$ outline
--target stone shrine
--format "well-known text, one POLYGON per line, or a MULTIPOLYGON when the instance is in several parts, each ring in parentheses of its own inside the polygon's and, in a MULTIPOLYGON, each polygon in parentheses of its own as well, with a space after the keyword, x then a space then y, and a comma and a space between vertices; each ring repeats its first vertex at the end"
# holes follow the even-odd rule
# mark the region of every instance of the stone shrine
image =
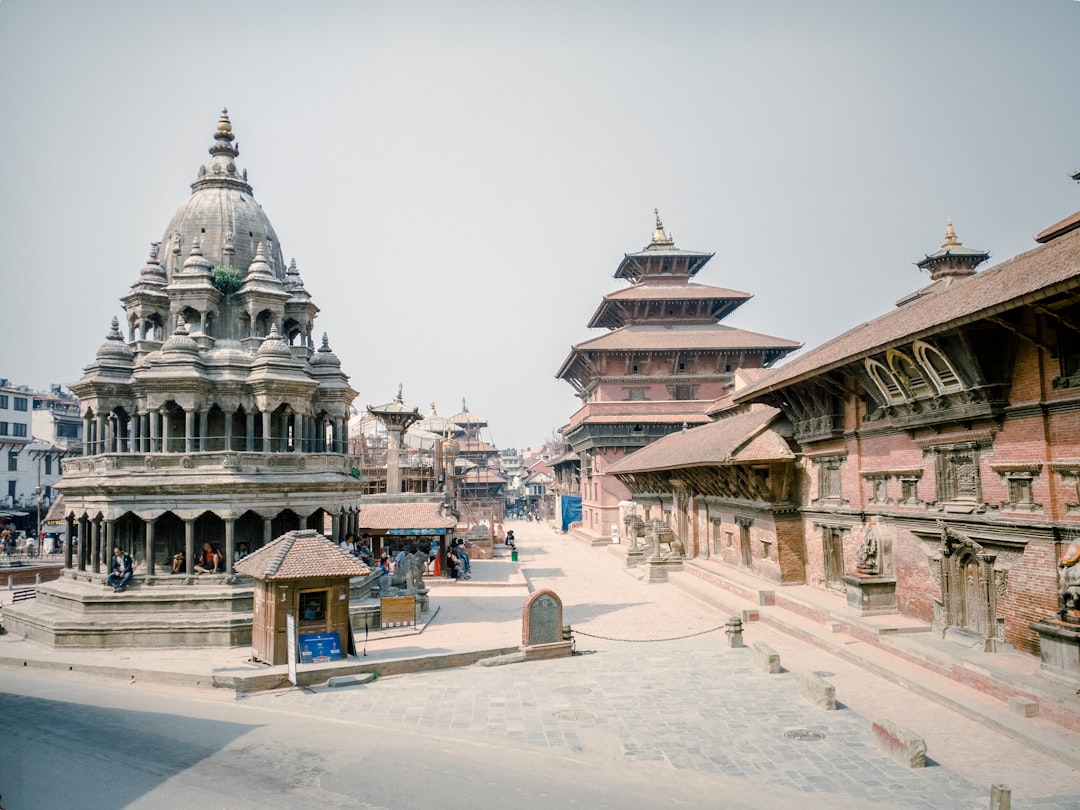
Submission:
POLYGON ((318 349, 313 339, 317 309, 293 260, 286 263, 277 234, 253 193, 246 171, 237 167, 238 148, 227 111, 223 109, 213 136, 209 162, 198 169, 190 197, 176 211, 124 299, 124 324, 114 318, 105 341, 72 389, 81 402, 86 455, 65 461, 61 483, 68 537, 78 534, 77 550, 66 546, 63 577, 42 588, 37 604, 4 613, 7 628, 53 645, 89 643, 85 607, 92 602, 113 627, 111 645, 242 644, 250 640, 252 583, 232 570, 241 549, 254 551, 286 532, 307 529, 340 537, 356 528, 361 486, 347 452, 349 407, 356 396, 325 334, 318 349), (113 546, 133 556, 136 574, 129 591, 119 595, 123 611, 102 587, 113 546), (190 617, 182 639, 167 625, 157 633, 126 631, 148 615, 183 610, 196 593, 205 610, 190 617), (203 548, 222 555, 217 573, 196 574, 194 564, 203 548))

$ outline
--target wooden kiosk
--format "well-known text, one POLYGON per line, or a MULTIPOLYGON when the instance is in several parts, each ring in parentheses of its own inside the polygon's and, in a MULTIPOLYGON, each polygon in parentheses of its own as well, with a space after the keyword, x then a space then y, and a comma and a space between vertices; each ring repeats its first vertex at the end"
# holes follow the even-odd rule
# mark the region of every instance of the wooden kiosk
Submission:
POLYGON ((288 615, 294 616, 298 648, 297 659, 302 664, 341 659, 349 647, 349 579, 370 574, 369 568, 316 531, 302 530, 287 533, 237 563, 234 570, 255 579, 252 638, 253 659, 273 665, 288 664, 288 615))

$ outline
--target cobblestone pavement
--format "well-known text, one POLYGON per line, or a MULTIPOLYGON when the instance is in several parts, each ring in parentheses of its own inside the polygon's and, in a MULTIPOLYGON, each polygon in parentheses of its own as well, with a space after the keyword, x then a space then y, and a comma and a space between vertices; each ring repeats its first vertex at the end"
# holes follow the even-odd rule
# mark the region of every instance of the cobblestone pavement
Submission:
POLYGON ((451 739, 478 740, 563 753, 595 767, 607 762, 654 762, 673 769, 745 779, 748 792, 766 786, 815 794, 837 794, 874 807, 937 808, 988 808, 991 783, 1010 786, 1013 808, 1080 808, 1080 773, 1016 742, 823 651, 757 625, 747 626, 747 642, 762 640, 780 652, 786 671, 770 676, 753 667, 750 649, 730 649, 721 628, 727 617, 670 586, 641 583, 620 569, 617 556, 602 548, 591 548, 536 524, 515 523, 522 567, 534 588, 551 587, 564 600, 564 622, 574 625, 579 655, 567 659, 493 667, 475 667, 382 679, 367 686, 247 697, 243 702, 298 713, 317 713, 349 720, 411 727, 451 739), (912 770, 898 764, 874 746, 871 721, 883 718, 896 721, 928 740, 928 768, 912 770), (826 712, 800 698, 799 673, 815 671, 835 685, 839 710, 826 712))

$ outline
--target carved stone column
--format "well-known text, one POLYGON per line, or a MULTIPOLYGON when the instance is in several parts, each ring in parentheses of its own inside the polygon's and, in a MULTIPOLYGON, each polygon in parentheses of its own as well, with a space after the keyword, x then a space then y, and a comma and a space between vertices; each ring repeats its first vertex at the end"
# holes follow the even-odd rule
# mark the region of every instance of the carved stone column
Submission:
POLYGON ((236 521, 234 517, 230 516, 224 519, 225 529, 225 566, 226 574, 231 577, 233 574, 233 569, 235 550, 235 525, 236 521))
POLYGON ((155 574, 154 556, 153 557, 155 535, 154 528, 156 522, 156 518, 144 519, 145 533, 145 541, 146 571, 147 577, 155 574))
POLYGON ((191 518, 184 519, 185 545, 185 574, 190 575, 194 575, 194 559, 195 555, 194 524, 195 520, 191 518))

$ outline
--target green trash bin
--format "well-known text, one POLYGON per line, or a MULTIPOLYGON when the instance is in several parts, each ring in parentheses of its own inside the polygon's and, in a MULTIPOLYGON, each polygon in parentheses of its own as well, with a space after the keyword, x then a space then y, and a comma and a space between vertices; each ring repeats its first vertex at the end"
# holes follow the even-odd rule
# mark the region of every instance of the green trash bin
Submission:
POLYGON ((517 550, 513 550, 511 554, 511 560, 515 562, 518 561, 518 552, 517 550))

